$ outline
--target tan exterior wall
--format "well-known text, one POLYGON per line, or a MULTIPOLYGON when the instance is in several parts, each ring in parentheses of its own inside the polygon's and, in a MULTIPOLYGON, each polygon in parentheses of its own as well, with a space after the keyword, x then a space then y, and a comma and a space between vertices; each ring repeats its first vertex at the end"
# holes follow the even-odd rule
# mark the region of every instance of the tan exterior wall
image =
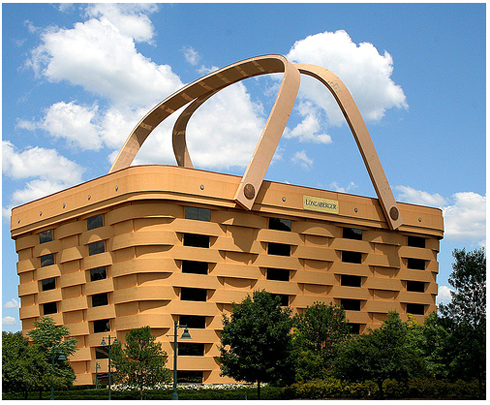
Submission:
POLYGON ((56 313, 51 314, 57 324, 64 324, 78 341, 78 351, 70 359, 77 376, 76 384, 93 384, 96 362, 102 366, 99 372, 107 372, 107 359, 96 359, 95 349, 108 334, 122 340, 129 329, 149 325, 169 355, 173 355, 172 337, 173 321, 187 315, 205 317, 205 328, 191 328, 192 343, 203 343, 203 356, 179 356, 179 370, 202 372, 204 383, 233 382, 219 376, 218 349, 223 314, 230 314, 231 302, 239 302, 251 292, 262 289, 285 296, 294 312, 300 312, 316 301, 340 303, 349 298, 359 309, 347 311, 348 322, 359 325, 360 332, 377 327, 386 319, 388 311, 397 310, 405 320, 409 311, 421 312, 415 318, 421 322, 436 306, 439 239, 443 236, 442 212, 437 209, 398 203, 404 223, 397 231, 389 231, 379 200, 277 183, 264 182, 252 211, 241 209, 232 201, 241 177, 183 168, 163 166, 138 166, 121 170, 58 193, 13 209, 11 229, 18 254, 20 313, 24 333, 33 328, 33 323, 44 314, 45 304, 56 303, 56 313), (304 195, 337 201, 339 213, 327 213, 303 209, 304 195), (185 207, 199 207, 211 210, 210 222, 185 219, 185 207), (208 262, 208 275, 182 273, 182 261, 208 262), (183 245, 184 234, 209 235, 209 249, 183 245), (268 255, 268 247, 272 242, 290 246, 290 256, 268 255), (186 301, 181 299, 190 288, 205 289, 205 301, 186 301), (269 229, 270 217, 291 220, 291 231, 269 229), (289 281, 267 280, 268 269, 289 270, 289 281), (87 218, 103 214, 103 226, 87 231, 87 218), (362 240, 343 238, 343 228, 362 229, 362 240), (91 281, 90 269, 106 266, 106 279, 91 281), (89 244, 104 240, 104 252, 89 256, 89 244), (94 333, 94 321, 109 320, 110 331, 94 333), (108 305, 92 306, 92 297, 97 294, 107 295, 108 305), (341 278, 350 275, 361 282, 359 287, 345 286, 341 278), (51 229, 53 233, 53 241, 40 243, 39 233, 51 229), (409 236, 425 239, 425 248, 410 246, 409 236), (54 264, 41 267, 41 257, 54 253, 54 264), (42 280, 55 278, 55 288, 43 291, 42 280), (361 263, 346 263, 344 252, 353 252, 361 263), (414 262, 424 269, 414 269, 414 262))

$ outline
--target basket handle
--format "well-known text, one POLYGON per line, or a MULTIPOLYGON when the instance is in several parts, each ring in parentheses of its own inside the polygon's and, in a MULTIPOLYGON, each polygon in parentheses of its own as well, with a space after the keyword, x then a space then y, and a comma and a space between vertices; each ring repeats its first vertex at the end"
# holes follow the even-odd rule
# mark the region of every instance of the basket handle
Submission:
MULTIPOLYGON (((332 72, 322 67, 310 64, 294 64, 300 73, 308 75, 318 80, 327 87, 332 94, 340 107, 352 132, 382 207, 386 219, 391 229, 397 229, 404 223, 375 148, 364 121, 350 93, 344 83, 332 72)), ((192 115, 202 104, 219 90, 202 97, 197 98, 185 111, 175 123, 173 131, 173 148, 178 164, 185 167, 193 167, 187 147, 185 136, 187 124, 192 115)), ((258 163, 252 159, 249 164, 246 173, 254 170, 258 163)), ((236 201, 240 196, 240 187, 235 196, 236 201)), ((247 184, 244 176, 241 184, 247 184)), ((273 148, 277 147, 278 140, 273 148)))

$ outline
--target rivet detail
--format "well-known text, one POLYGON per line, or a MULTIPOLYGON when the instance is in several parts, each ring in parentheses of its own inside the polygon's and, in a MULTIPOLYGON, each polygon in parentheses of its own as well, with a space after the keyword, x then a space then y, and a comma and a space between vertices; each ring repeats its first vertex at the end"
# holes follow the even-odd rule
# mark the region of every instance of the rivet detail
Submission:
POLYGON ((250 200, 254 198, 255 196, 255 190, 254 186, 250 183, 247 183, 244 187, 244 194, 246 198, 250 200))

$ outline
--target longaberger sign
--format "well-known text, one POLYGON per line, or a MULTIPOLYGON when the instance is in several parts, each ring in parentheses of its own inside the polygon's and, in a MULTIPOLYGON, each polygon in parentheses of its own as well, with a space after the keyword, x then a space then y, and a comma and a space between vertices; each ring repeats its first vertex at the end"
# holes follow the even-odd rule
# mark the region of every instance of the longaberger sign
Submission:
POLYGON ((338 200, 334 200, 315 197, 307 196, 303 195, 303 209, 308 210, 330 213, 339 214, 339 205, 338 200))

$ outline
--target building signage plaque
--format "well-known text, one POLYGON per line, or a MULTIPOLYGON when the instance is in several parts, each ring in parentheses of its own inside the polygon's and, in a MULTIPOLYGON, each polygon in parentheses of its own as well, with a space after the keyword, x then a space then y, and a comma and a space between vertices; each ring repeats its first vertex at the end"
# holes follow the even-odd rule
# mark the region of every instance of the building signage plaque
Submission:
POLYGON ((324 212, 328 213, 339 214, 339 204, 338 200, 325 199, 323 198, 309 196, 303 195, 303 209, 307 210, 324 212))

